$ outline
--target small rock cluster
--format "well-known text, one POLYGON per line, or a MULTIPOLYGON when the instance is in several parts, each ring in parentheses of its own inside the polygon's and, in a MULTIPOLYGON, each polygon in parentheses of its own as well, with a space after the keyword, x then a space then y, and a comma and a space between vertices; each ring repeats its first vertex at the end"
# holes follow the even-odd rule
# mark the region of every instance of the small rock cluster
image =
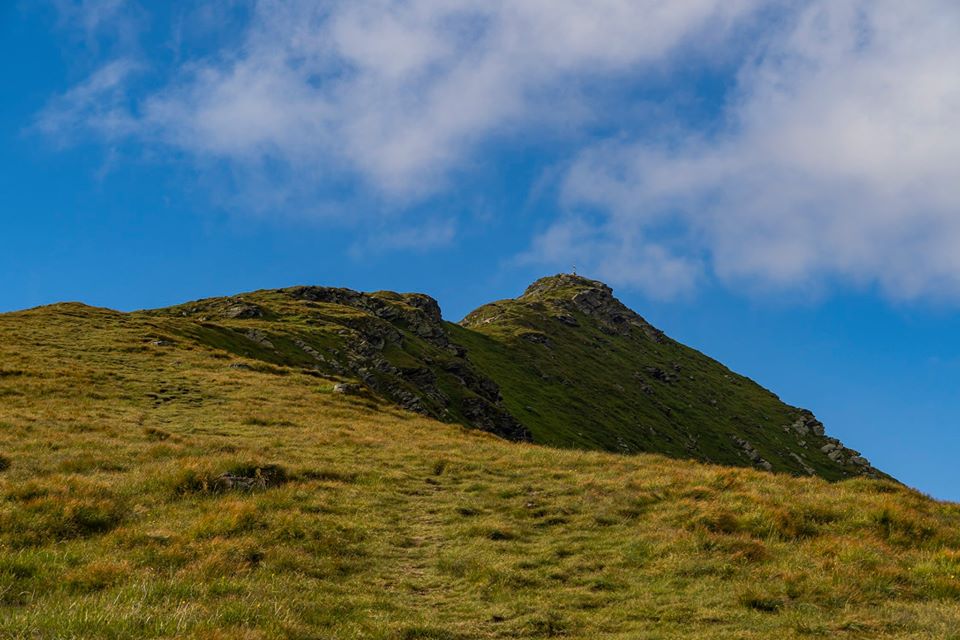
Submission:
MULTIPOLYGON (((808 411, 803 410, 792 425, 784 427, 784 431, 795 433, 801 446, 805 449, 811 446, 824 454, 832 463, 849 468, 851 473, 872 476, 877 475, 877 471, 871 466, 868 460, 857 451, 847 448, 838 439, 826 436, 823 424, 808 411)), ((805 460, 795 454, 791 454, 803 467, 807 473, 815 473, 805 460)))
POLYGON ((264 317, 264 312, 262 308, 254 304, 242 301, 237 301, 225 309, 222 314, 224 318, 233 319, 247 319, 260 318, 264 317))
POLYGON ((737 436, 732 436, 732 440, 736 443, 751 462, 757 467, 771 472, 772 468, 771 463, 763 458, 750 442, 737 436))
MULTIPOLYGON (((664 334, 650 324, 638 314, 624 305, 614 296, 611 288, 604 283, 570 274, 561 274, 539 279, 527 288, 520 299, 535 299, 541 297, 553 296, 556 291, 577 290, 569 299, 556 300, 571 311, 582 313, 594 319, 602 331, 612 335, 627 335, 635 328, 639 329, 648 337, 659 342, 664 340, 664 334)), ((558 320, 570 326, 579 326, 579 323, 573 315, 567 313, 554 316, 558 320)))
POLYGON ((821 451, 826 454, 829 459, 839 464, 843 464, 848 463, 860 467, 870 467, 870 462, 857 451, 844 447, 840 441, 834 438, 827 438, 828 442, 821 447, 821 451))

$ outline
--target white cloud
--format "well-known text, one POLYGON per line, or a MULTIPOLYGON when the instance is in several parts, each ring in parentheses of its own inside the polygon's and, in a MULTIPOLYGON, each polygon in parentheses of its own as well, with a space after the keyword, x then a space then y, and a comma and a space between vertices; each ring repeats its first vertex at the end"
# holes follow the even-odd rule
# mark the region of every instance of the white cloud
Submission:
POLYGON ((706 139, 693 131, 665 146, 644 141, 601 144, 579 156, 565 182, 563 199, 570 209, 589 209, 602 215, 601 235, 611 241, 641 243, 648 230, 664 223, 682 228, 688 244, 668 260, 705 252, 714 272, 726 282, 781 289, 808 286, 836 280, 855 285, 879 285, 890 297, 960 296, 960 42, 960 5, 952 1, 824 0, 807 4, 784 32, 772 33, 758 58, 740 69, 738 92, 727 113, 729 125, 721 134, 706 139))
MULTIPOLYGON (((679 46, 701 42, 724 32, 753 10, 760 0, 689 0, 680 4, 653 0, 599 0, 588 4, 575 0, 370 0, 320 3, 304 0, 261 0, 255 3, 243 42, 209 57, 182 63, 161 86, 140 100, 136 112, 142 135, 194 154, 244 163, 271 160, 295 166, 354 172, 390 198, 418 197, 442 187, 450 172, 470 162, 472 151, 491 136, 560 123, 574 115, 575 85, 582 79, 635 72, 646 66, 662 64, 679 46)), ((77 113, 68 96, 57 103, 69 114, 77 113)))

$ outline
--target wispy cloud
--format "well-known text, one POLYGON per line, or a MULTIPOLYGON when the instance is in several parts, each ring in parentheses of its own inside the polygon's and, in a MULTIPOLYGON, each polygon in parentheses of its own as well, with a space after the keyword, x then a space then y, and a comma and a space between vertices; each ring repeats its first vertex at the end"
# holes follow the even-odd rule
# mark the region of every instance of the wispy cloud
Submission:
MULTIPOLYGON (((574 0, 480 1, 415 0, 318 3, 299 0, 262 0, 255 2, 243 41, 202 59, 188 60, 169 72, 167 81, 139 99, 137 117, 142 135, 193 154, 242 162, 270 159, 297 166, 322 166, 354 172, 373 188, 393 198, 419 197, 444 186, 450 171, 467 164, 477 146, 489 138, 576 117, 574 83, 587 79, 635 72, 645 66, 661 64, 681 45, 703 40, 704 35, 724 32, 759 4, 754 1, 693 0, 682 3, 664 3, 657 0, 608 0, 587 4, 574 0)), ((50 108, 76 113, 69 93, 50 108)))
POLYGON ((57 12, 58 18, 58 25, 63 32, 70 34, 71 38, 81 40, 87 55, 104 54, 104 40, 128 52, 135 47, 143 24, 144 13, 136 2, 128 0, 49 0, 57 12))
POLYGON ((35 119, 34 128, 58 144, 62 145, 74 142, 76 136, 93 133, 105 140, 112 141, 141 133, 141 124, 131 111, 130 98, 127 93, 127 81, 141 66, 129 59, 117 59, 109 62, 98 68, 94 73, 62 95, 50 101, 35 119))
POLYGON ((423 252, 451 246, 456 238, 456 222, 450 219, 437 219, 415 224, 392 225, 386 228, 365 234, 363 239, 353 244, 350 251, 353 258, 360 259, 374 253, 397 251, 416 252, 423 252))
POLYGON ((107 26, 113 26, 122 14, 129 3, 124 0, 51 0, 57 11, 62 25, 73 27, 87 33, 93 34, 107 26))

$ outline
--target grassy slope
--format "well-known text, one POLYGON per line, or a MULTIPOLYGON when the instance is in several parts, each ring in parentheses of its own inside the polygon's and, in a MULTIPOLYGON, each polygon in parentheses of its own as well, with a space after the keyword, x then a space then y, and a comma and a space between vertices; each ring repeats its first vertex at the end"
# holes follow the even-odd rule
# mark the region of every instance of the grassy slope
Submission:
POLYGON ((196 319, 125 314, 75 305, 60 305, 0 317, 0 638, 329 638, 448 639, 528 637, 615 638, 960 638, 960 507, 931 500, 892 482, 858 479, 837 483, 677 461, 653 455, 620 456, 516 444, 393 409, 372 399, 331 394, 332 381, 280 364, 269 365, 187 338, 196 319), (255 478, 251 491, 222 490, 224 473, 255 478))
POLYGON ((805 464, 819 475, 833 480, 857 474, 857 467, 837 464, 819 449, 827 441, 811 434, 803 437, 789 427, 801 413, 751 380, 733 372, 715 360, 666 337, 635 328, 624 336, 604 331, 596 319, 570 305, 572 298, 592 281, 581 279, 572 286, 562 276, 541 281, 555 281, 559 285, 516 299, 487 304, 469 315, 461 327, 451 325, 451 337, 468 348, 469 356, 481 371, 499 383, 508 409, 531 431, 536 442, 559 446, 628 452, 645 451, 732 465, 751 464, 732 437, 745 438, 775 470, 803 474, 805 464), (579 326, 571 326, 558 320, 557 315, 573 316, 579 326), (531 335, 544 337, 549 343, 528 340, 531 335), (803 463, 789 454, 802 455, 803 463))
POLYGON ((166 319, 172 334, 260 362, 248 365, 263 371, 279 365, 315 375, 335 376, 339 380, 357 382, 359 387, 397 405, 440 420, 468 425, 514 440, 529 440, 529 434, 500 404, 496 385, 478 375, 459 347, 450 344, 436 302, 421 294, 399 294, 391 292, 364 294, 345 289, 313 287, 295 287, 278 290, 264 290, 226 298, 212 298, 142 313, 145 317, 166 319))

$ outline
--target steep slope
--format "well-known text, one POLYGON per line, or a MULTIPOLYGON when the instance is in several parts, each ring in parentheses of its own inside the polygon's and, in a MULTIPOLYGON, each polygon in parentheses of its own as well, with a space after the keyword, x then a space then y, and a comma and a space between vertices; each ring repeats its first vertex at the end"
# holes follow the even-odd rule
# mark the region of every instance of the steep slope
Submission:
POLYGON ((860 454, 825 434, 823 426, 810 412, 783 404, 776 395, 698 352, 671 339, 617 300, 605 284, 572 275, 560 275, 537 280, 519 298, 487 304, 468 315, 450 335, 467 348, 471 362, 500 385, 507 409, 531 432, 536 443, 624 452, 656 452, 673 456, 837 479, 857 475, 880 475, 860 454))
POLYGON ((775 395, 711 359, 672 340, 615 299, 606 284, 575 276, 563 275, 537 280, 520 298, 484 305, 457 325, 442 320, 438 302, 423 294, 365 293, 330 287, 297 287, 203 300, 133 316, 166 320, 166 327, 178 338, 262 361, 263 366, 295 367, 315 374, 338 377, 341 392, 371 394, 432 418, 478 428, 512 440, 530 440, 548 445, 634 453, 639 451, 837 479, 857 475, 882 476, 857 452, 828 436, 812 413, 783 404, 775 395))
POLYGON ((309 343, 347 367, 354 335, 339 321, 322 324, 312 311, 335 317, 349 307, 313 307, 286 293, 264 292, 237 300, 210 301, 174 312, 125 314, 71 303, 0 316, 0 638, 286 639, 475 640, 558 637, 609 640, 640 638, 738 639, 822 637, 845 639, 954 638, 960 623, 960 507, 931 500, 895 482, 860 478, 837 482, 682 461, 656 455, 574 451, 521 443, 411 413, 379 395, 334 393, 350 376, 321 374, 293 340, 315 323, 324 330, 309 343), (271 318, 271 314, 301 309, 300 320, 271 318))

